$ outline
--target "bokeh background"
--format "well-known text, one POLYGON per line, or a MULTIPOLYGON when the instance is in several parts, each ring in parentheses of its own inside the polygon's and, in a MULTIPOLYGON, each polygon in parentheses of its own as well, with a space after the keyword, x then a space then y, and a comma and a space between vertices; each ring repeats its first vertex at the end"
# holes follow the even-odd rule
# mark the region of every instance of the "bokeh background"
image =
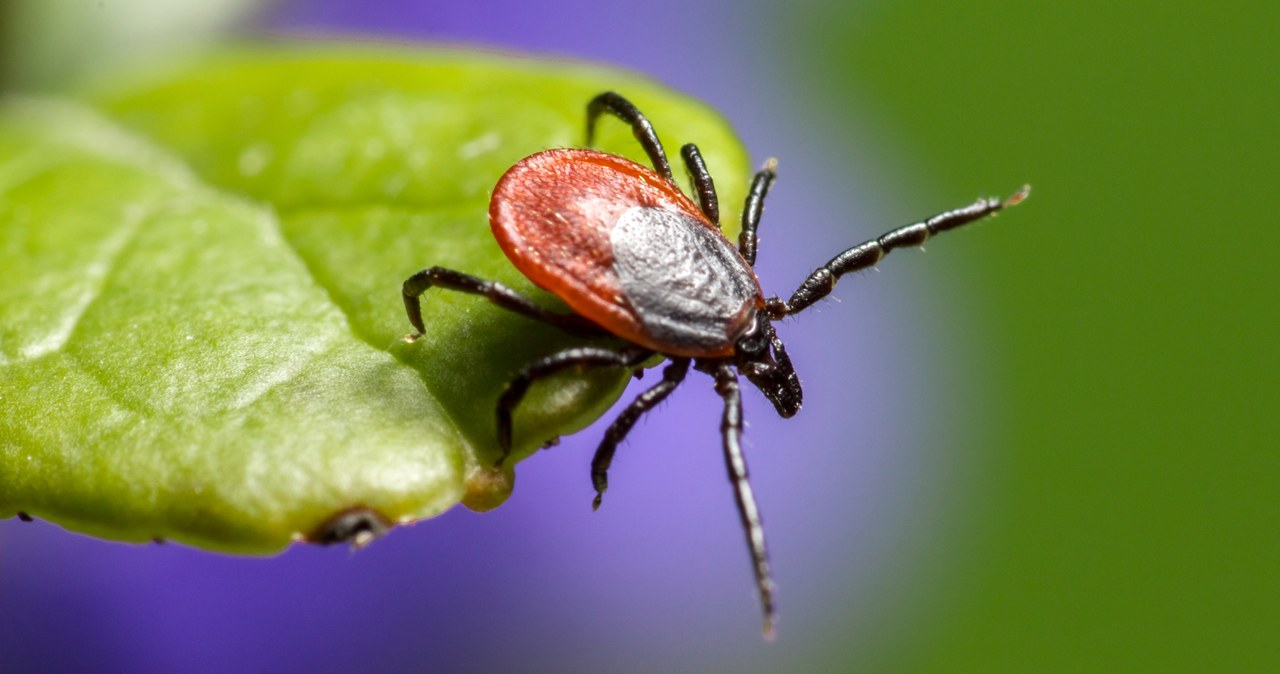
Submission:
POLYGON ((312 0, 254 3, 21 2, 5 13, 2 70, 8 89, 38 89, 72 77, 82 61, 145 59, 237 25, 243 39, 331 35, 458 44, 611 63, 646 73, 723 111, 758 161, 777 155, 782 176, 766 210, 759 272, 767 291, 787 294, 809 269, 844 247, 933 212, 1033 183, 1033 198, 1000 218, 890 257, 879 270, 842 281, 837 298, 781 327, 806 386, 806 410, 784 423, 758 394, 747 398, 749 462, 769 533, 782 610, 778 641, 766 644, 717 438, 718 402, 704 378, 693 379, 623 447, 604 509, 592 515, 587 467, 600 425, 521 465, 517 491, 505 506, 484 516, 459 509, 391 535, 363 552, 299 547, 273 559, 232 558, 174 546, 131 546, 88 539, 42 523, 0 522, 0 672, 432 671, 887 671, 1277 671, 1280 667, 1280 358, 1280 231, 1275 221, 1280 135, 1280 9, 1272 2, 1239 2, 1216 9, 1190 1, 1113 3, 652 1, 641 4, 312 0))

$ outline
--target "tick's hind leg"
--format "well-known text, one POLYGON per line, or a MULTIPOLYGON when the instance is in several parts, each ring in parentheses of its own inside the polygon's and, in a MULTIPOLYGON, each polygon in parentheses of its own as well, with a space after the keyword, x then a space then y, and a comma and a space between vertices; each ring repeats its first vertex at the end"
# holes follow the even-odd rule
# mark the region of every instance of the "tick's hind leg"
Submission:
POLYGON ((608 485, 607 474, 618 446, 630 431, 641 416, 663 401, 683 380, 687 374, 690 362, 688 358, 675 358, 664 368, 662 380, 639 395, 615 420, 607 430, 593 458, 591 469, 592 482, 596 492, 593 502, 593 510, 598 509, 608 485))
POLYGON ((774 601, 774 584, 769 565, 762 521, 748 478, 747 468, 740 444, 743 425, 740 389, 737 376, 729 364, 720 364, 714 372, 716 390, 725 403, 721 426, 724 454, 729 477, 733 487, 738 509, 747 540, 764 616, 764 632, 767 637, 772 637, 776 612, 774 601))
POLYGON ((554 326, 573 335, 583 337, 603 337, 609 334, 591 322, 575 314, 561 314, 549 311, 511 289, 497 282, 487 281, 464 273, 441 267, 432 267, 418 272, 404 282, 402 292, 405 307, 409 320, 417 332, 413 337, 420 337, 425 330, 422 318, 419 298, 429 288, 438 287, 482 296, 497 306, 554 326))
POLYGON ((601 114, 609 112, 631 126, 635 137, 648 155, 656 171, 669 181, 674 182, 671 167, 662 145, 651 123, 629 100, 612 91, 599 94, 588 103, 587 114, 586 145, 591 146, 594 140, 596 121, 601 114))
POLYGON ((511 452, 512 438, 512 414, 533 383, 570 368, 609 367, 636 368, 654 354, 650 351, 636 348, 617 350, 593 347, 575 347, 546 356, 523 368, 509 384, 501 395, 496 408, 497 440, 501 454, 495 465, 503 464, 511 452))

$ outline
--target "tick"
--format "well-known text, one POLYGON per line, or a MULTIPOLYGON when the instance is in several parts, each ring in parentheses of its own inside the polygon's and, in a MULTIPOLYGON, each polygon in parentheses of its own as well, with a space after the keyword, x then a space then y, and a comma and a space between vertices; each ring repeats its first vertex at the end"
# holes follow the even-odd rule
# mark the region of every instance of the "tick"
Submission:
POLYGON ((606 91, 587 104, 586 145, 591 146, 598 118, 606 112, 629 124, 653 169, 619 156, 582 148, 552 149, 521 159, 500 178, 491 197, 489 216, 493 234, 511 263, 535 284, 559 297, 574 313, 549 312, 506 286, 442 267, 432 267, 414 274, 402 284, 405 308, 418 338, 425 330, 418 298, 432 286, 479 295, 503 308, 582 337, 622 339, 624 346, 578 346, 544 356, 519 371, 500 396, 495 410, 501 465, 511 452, 512 414, 533 382, 569 368, 612 367, 636 371, 655 354, 667 359, 661 380, 640 394, 610 425, 592 459, 593 509, 600 506, 616 449, 640 417, 664 400, 685 378, 690 368, 709 374, 723 403, 721 430, 724 458, 745 533, 763 612, 765 634, 771 636, 775 619, 775 594, 761 521, 740 444, 743 425, 739 375, 758 388, 784 419, 800 411, 803 390, 773 323, 800 312, 831 293, 841 275, 871 267, 894 249, 921 245, 932 236, 988 216, 1027 198, 1028 186, 1004 200, 989 198, 896 229, 845 250, 811 273, 788 300, 765 296, 754 271, 758 227, 766 197, 777 175, 772 159, 753 177, 743 211, 740 236, 736 247, 721 233, 716 189, 697 146, 684 144, 680 154, 696 189, 692 199, 681 191, 654 127, 634 105, 616 93, 606 91))

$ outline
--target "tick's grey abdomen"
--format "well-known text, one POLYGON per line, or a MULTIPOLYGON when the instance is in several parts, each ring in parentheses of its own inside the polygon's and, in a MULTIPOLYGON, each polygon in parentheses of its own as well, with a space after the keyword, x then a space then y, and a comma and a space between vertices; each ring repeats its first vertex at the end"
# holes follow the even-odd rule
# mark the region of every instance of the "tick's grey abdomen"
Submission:
POLYGON ((636 206, 621 214, 611 233, 614 267, 626 297, 642 325, 660 342, 684 347, 687 352, 718 351, 733 343, 750 323, 761 292, 756 277, 729 241, 722 235, 695 218, 676 210, 636 206))

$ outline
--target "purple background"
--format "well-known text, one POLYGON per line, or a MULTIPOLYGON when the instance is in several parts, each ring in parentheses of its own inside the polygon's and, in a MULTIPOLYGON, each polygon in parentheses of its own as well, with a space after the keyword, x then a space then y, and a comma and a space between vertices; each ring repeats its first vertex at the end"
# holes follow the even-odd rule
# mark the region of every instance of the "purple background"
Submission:
MULTIPOLYGON (((930 577, 923 558, 939 554, 928 541, 939 534, 957 460, 941 430, 968 432, 959 421, 982 393, 952 391, 974 364, 960 313, 931 306, 920 265, 894 258, 883 273, 868 273, 842 283, 837 298, 780 327, 806 386, 806 409, 784 423, 754 389, 746 395, 748 461, 765 519, 780 591, 779 641, 766 645, 759 636, 760 614, 718 440, 719 403, 706 376, 695 373, 674 398, 640 425, 619 453, 604 508, 592 515, 588 464, 603 427, 599 423, 520 467, 518 488, 506 506, 484 516, 461 509, 394 533, 363 552, 302 547, 268 560, 219 556, 177 546, 129 546, 69 534, 45 523, 0 522, 0 671, 233 671, 660 671, 842 669, 886 646, 912 614, 912 587, 930 577), (948 354, 935 352, 942 331, 958 345, 948 354)), ((788 294, 809 270, 842 248, 927 211, 857 192, 875 161, 806 102, 812 84, 784 60, 788 41, 773 3, 707 2, 588 3, 462 2, 284 2, 262 24, 272 33, 377 35, 594 60, 638 70, 710 103, 732 121, 756 161, 779 156, 781 174, 763 223, 759 272, 768 293, 788 294)))

